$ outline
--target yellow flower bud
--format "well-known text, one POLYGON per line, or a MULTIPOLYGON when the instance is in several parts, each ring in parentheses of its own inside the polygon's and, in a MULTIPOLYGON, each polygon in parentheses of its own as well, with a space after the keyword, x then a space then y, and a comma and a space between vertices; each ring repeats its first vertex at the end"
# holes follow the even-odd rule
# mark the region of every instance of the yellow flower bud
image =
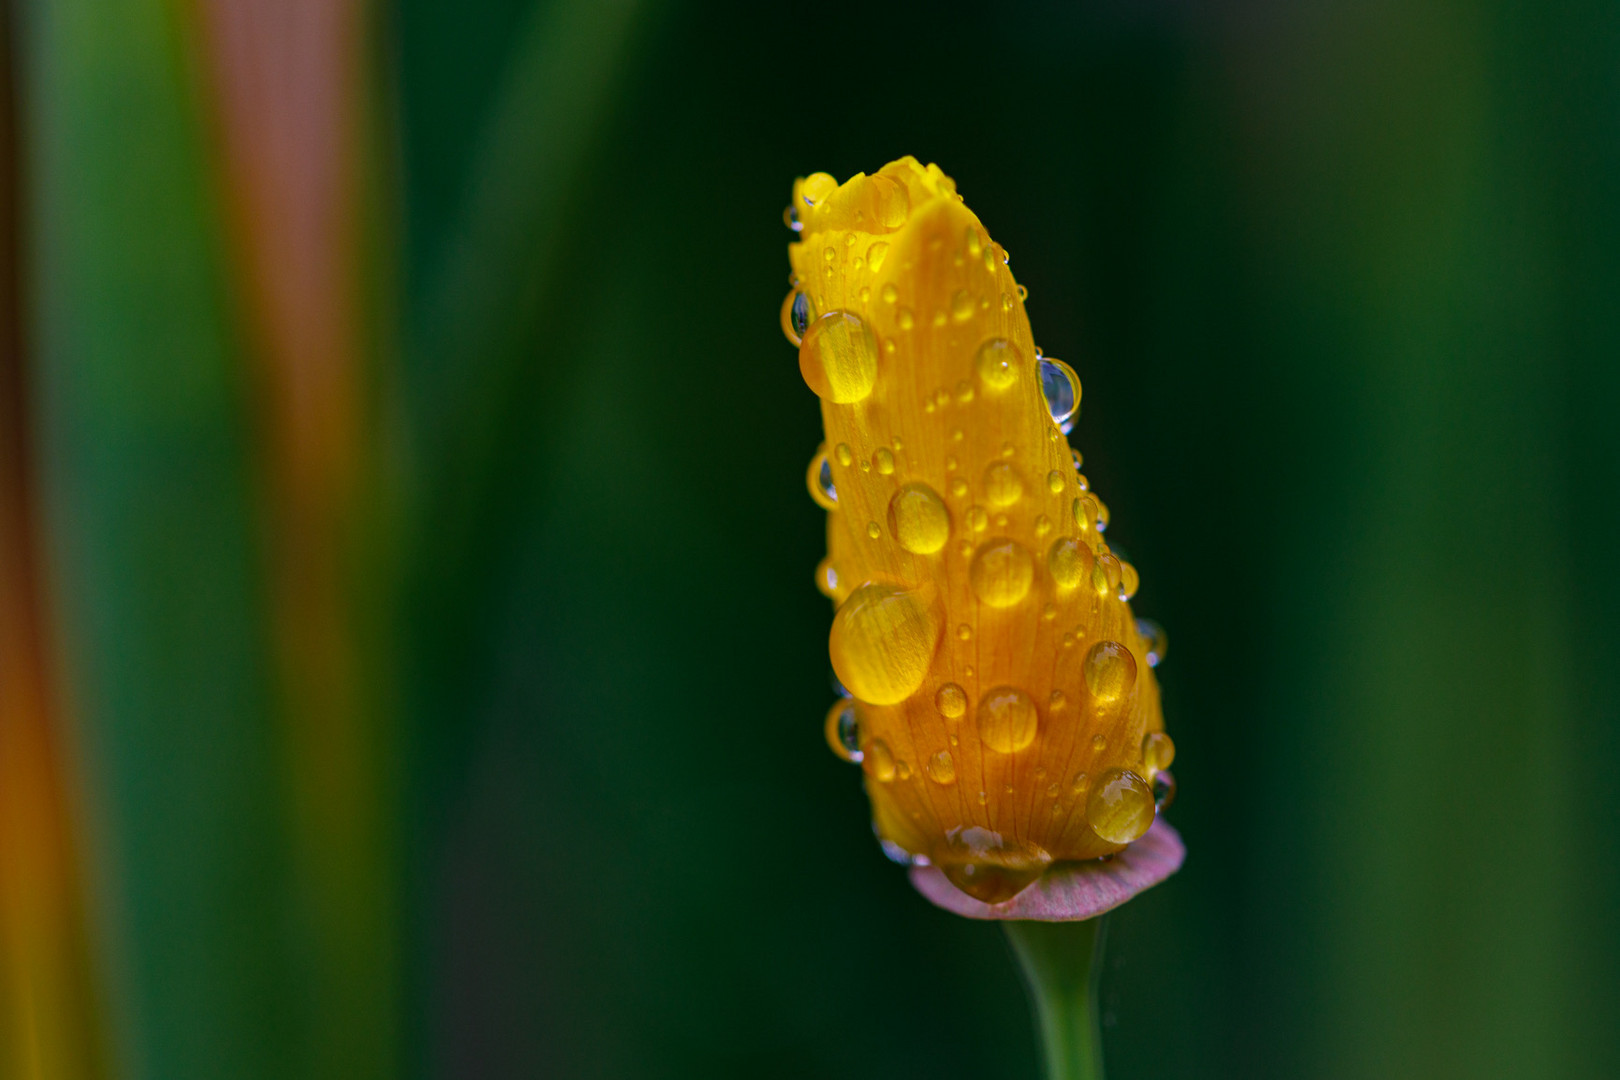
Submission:
POLYGON ((815 581, 837 604, 828 644, 834 670, 853 697, 853 719, 837 709, 828 736, 865 770, 876 826, 888 849, 939 867, 955 886, 985 902, 1005 901, 1036 879, 1055 861, 1095 859, 1140 838, 1155 819, 1155 784, 1175 752, 1164 729, 1153 665, 1163 654, 1162 630, 1134 618, 1129 603, 1139 577, 1105 542, 1109 512, 1083 476, 1065 434, 1080 399, 1080 383, 1069 366, 1043 357, 1033 343, 1021 286, 1014 281, 1005 256, 938 167, 908 157, 840 184, 824 173, 797 181, 790 210, 800 236, 789 248, 796 284, 781 313, 807 385, 821 398, 826 441, 809 470, 811 493, 828 511, 828 556, 815 581))

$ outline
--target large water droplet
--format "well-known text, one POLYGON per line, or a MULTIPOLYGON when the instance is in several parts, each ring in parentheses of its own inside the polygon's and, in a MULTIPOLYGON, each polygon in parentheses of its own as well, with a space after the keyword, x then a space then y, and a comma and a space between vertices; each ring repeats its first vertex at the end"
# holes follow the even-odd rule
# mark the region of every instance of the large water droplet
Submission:
POLYGON ((987 466, 983 475, 983 482, 986 500, 993 506, 1000 507, 1010 506, 1018 502, 1023 493, 1023 481, 1015 466, 1005 461, 998 461, 987 466))
POLYGON ((889 503, 888 518, 891 532, 903 548, 917 554, 931 554, 940 550, 947 542, 950 532, 950 516, 940 496, 929 485, 918 482, 904 485, 896 491, 889 503))
POLYGON ((1146 650, 1146 661, 1150 667, 1155 667, 1165 659, 1168 647, 1167 633, 1162 626, 1153 620, 1145 618, 1137 618, 1136 623, 1137 633, 1144 639, 1146 650))
POLYGON ((970 567, 970 581, 975 594, 980 601, 992 607, 1003 608, 1017 604, 1028 593, 1034 577, 1034 560, 1026 548, 1011 539, 1001 539, 988 542, 978 547, 970 567))
POLYGON ((857 699, 874 704, 894 704, 904 700, 922 684, 940 636, 940 626, 934 614, 911 592, 886 584, 868 583, 853 591, 837 611, 829 638, 829 650, 834 670, 857 699))
POLYGON ((1072 428, 1081 397, 1080 383, 1072 368, 1061 360, 1045 357, 1040 360, 1042 388, 1052 417, 1063 433, 1068 433, 1072 428))
POLYGON ((941 869, 954 886, 963 892, 987 904, 1001 903, 1011 899, 1035 881, 1042 872, 1042 868, 1015 868, 989 864, 969 864, 942 865, 941 869))
POLYGON ((1099 703, 1110 704, 1120 701, 1130 692, 1136 679, 1136 661, 1127 647, 1117 641, 1100 641, 1093 645, 1086 657, 1083 668, 1084 679, 1089 691, 1099 703))
POLYGON ((813 304, 807 294, 795 289, 785 300, 781 312, 781 326, 788 341, 796 347, 800 346, 809 325, 815 319, 813 304))
POLYGON ((976 715, 976 721, 981 739, 991 749, 1004 754, 1015 753, 1030 745, 1036 737, 1038 725, 1038 714, 1035 704, 1025 692, 1013 687, 1002 686, 989 690, 981 697, 976 715))
POLYGON ((1150 732, 1143 736, 1142 748, 1143 766, 1149 776, 1170 767, 1175 758, 1175 746, 1169 735, 1163 732, 1150 732))
POLYGON ((1144 835, 1152 824, 1155 816, 1154 794, 1146 780, 1132 770, 1110 769, 1099 777, 1087 800, 1086 815, 1088 823, 1102 839, 1114 844, 1129 844, 1144 835))
POLYGON ((930 758, 926 767, 926 771, 930 779, 943 786, 947 786, 955 783, 957 778, 953 758, 948 750, 941 750, 930 758))
POLYGON ((886 447, 881 447, 874 454, 872 460, 873 466, 880 475, 892 475, 895 469, 895 460, 893 452, 886 447))
POLYGON ((941 686, 935 696, 936 707, 940 714, 948 719, 956 719, 965 714, 967 702, 966 695, 961 686, 954 683, 946 683, 941 686))
POLYGON ((974 363, 976 373, 987 389, 991 391, 1002 391, 1013 385, 1017 380, 1022 364, 1021 354, 1017 346, 1006 339, 992 338, 984 342, 977 350, 974 363))
POLYGON ((817 454, 813 459, 807 472, 808 489, 814 501, 825 509, 837 510, 837 492, 833 481, 830 460, 824 451, 817 454))
POLYGON ((1068 589, 1076 587, 1088 578, 1093 568, 1094 556, 1088 547, 1072 537, 1063 537, 1054 542, 1049 552, 1048 559, 1049 570, 1055 582, 1062 588, 1068 589))
POLYGON ((882 783, 892 782, 896 775, 896 764, 892 753, 887 744, 881 739, 876 739, 866 746, 863 758, 863 765, 874 778, 882 783))
POLYGON ((833 705, 827 714, 824 726, 824 733, 829 746, 837 756, 846 761, 858 763, 864 758, 860 748, 860 733, 857 713, 853 702, 842 700, 833 705))
POLYGON ((875 382, 878 350, 875 337, 860 317, 850 312, 832 311, 810 323, 800 347, 800 371, 812 390, 821 398, 836 403, 851 403, 862 400, 869 395, 875 382))

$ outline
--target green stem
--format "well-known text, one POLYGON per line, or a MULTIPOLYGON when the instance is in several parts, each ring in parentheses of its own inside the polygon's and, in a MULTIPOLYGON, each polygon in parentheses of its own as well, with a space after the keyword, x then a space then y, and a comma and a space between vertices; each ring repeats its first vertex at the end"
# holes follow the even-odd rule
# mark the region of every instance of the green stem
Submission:
POLYGON ((1046 1080, 1100 1080, 1104 1077, 1101 1040, 1096 1001, 1105 935, 1104 916, 1077 922, 1006 921, 1002 924, 1016 955, 1033 1002, 1046 1066, 1046 1080))

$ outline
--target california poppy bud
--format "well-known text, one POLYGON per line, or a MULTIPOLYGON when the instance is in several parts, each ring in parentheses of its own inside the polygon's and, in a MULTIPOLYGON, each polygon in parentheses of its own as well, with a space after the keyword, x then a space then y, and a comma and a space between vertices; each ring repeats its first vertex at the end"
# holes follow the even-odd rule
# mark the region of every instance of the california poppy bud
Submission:
POLYGON ((790 248, 795 284, 781 311, 806 383, 821 399, 826 441, 810 465, 810 494, 828 510, 828 557, 817 570, 817 584, 837 605, 828 642, 832 666, 853 700, 828 715, 828 742, 865 771, 877 831, 889 851, 913 863, 935 865, 961 890, 990 904, 1011 898, 1057 861, 1096 859, 1145 835, 1167 790, 1174 749, 1164 729, 1153 667, 1164 654, 1163 632, 1132 615, 1138 572, 1108 547, 1108 511, 1083 475, 1066 435, 1079 407, 1082 388, 1072 369, 1035 348, 1020 287, 1006 257, 937 166, 906 158, 842 184, 819 173, 795 183, 791 211, 799 235, 790 248))

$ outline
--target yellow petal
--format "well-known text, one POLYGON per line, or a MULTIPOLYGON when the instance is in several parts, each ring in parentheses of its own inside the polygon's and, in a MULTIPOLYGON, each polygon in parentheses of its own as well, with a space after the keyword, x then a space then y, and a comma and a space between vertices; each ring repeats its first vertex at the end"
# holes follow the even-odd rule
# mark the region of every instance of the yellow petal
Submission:
POLYGON ((1089 859, 1120 850, 1153 822, 1151 779, 1170 760, 1168 738, 1143 741, 1163 729, 1156 680, 1129 604, 1138 574, 1107 549, 1107 510, 1084 479, 1048 404, 1023 299, 1001 250, 939 169, 908 157, 842 183, 820 173, 795 183, 792 205, 802 232, 790 251, 796 282, 813 314, 800 343, 800 369, 822 403, 828 467, 836 499, 828 506, 828 559, 816 579, 838 604, 829 643, 834 668, 858 702, 859 736, 877 828, 885 840, 938 866, 962 889, 988 900, 1010 897, 1056 860, 1089 859))

